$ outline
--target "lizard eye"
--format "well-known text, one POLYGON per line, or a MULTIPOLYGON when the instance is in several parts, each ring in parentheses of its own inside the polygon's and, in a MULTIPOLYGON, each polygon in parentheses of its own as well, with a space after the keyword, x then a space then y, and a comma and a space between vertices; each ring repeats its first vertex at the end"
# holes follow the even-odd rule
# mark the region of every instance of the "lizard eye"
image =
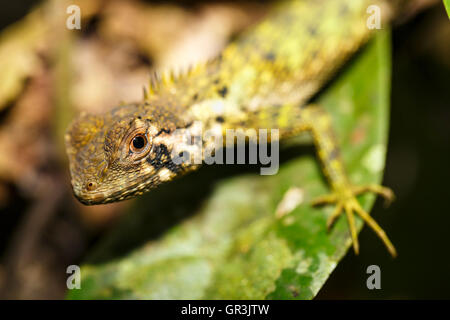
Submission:
POLYGON ((130 146, 130 150, 135 153, 139 153, 143 151, 147 147, 148 141, 145 135, 140 134, 136 134, 131 141, 130 146))
POLYGON ((124 158, 133 161, 139 161, 143 158, 147 156, 147 154, 151 151, 152 147, 152 138, 150 134, 147 129, 142 127, 136 128, 128 134, 127 134, 126 138, 124 142, 124 146, 123 152, 124 158))

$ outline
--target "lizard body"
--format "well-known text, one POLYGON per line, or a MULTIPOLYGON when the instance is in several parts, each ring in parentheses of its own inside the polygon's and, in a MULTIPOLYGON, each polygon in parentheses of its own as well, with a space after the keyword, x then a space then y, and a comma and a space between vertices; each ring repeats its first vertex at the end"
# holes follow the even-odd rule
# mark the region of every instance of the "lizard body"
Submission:
MULTIPOLYGON (((73 122, 66 135, 66 142, 74 194, 84 204, 98 204, 124 200, 141 194, 167 181, 198 168, 199 164, 174 163, 172 155, 175 150, 189 149, 192 145, 174 132, 181 129, 196 137, 201 130, 212 130, 224 134, 226 129, 275 128, 280 130, 280 139, 306 131, 312 133, 324 171, 333 191, 331 195, 320 198, 314 204, 335 203, 336 209, 329 221, 329 228, 343 211, 347 215, 355 251, 359 252, 353 215, 357 214, 377 232, 393 256, 397 253, 380 227, 359 205, 355 197, 359 193, 371 191, 392 199, 391 190, 380 186, 355 187, 348 181, 328 114, 318 106, 309 104, 311 97, 318 92, 333 75, 370 37, 371 32, 366 26, 367 15, 366 10, 374 1, 361 0, 293 1, 279 3, 264 21, 242 34, 237 40, 229 44, 219 57, 178 76, 166 74, 161 78, 154 76, 142 103, 122 105, 102 115, 83 115, 73 122)), ((204 141, 205 148, 211 146, 212 141, 204 141)))

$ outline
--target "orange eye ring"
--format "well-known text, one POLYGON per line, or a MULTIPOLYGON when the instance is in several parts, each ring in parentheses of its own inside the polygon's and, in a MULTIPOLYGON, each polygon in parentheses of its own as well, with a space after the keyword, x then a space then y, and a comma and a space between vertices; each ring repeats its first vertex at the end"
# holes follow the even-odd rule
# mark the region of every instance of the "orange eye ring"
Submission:
POLYGON ((127 134, 122 148, 123 151, 122 156, 124 161, 136 162, 147 156, 152 149, 152 138, 147 128, 140 126, 142 127, 135 128, 127 134))
POLYGON ((139 153, 145 150, 148 144, 148 140, 146 136, 142 134, 137 134, 131 139, 130 144, 130 150, 134 153, 139 153))

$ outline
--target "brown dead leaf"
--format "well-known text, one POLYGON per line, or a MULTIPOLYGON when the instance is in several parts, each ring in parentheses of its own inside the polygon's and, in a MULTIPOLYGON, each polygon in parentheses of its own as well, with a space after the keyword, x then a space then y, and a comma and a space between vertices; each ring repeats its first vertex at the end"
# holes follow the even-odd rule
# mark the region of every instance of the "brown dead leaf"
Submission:
POLYGON ((32 12, 25 18, 19 22, 9 27, 0 34, 0 84, 0 110, 16 98, 23 88, 26 78, 34 74, 39 67, 40 61, 37 52, 45 46, 45 37, 48 31, 48 26, 43 15, 43 11, 38 9, 32 12))

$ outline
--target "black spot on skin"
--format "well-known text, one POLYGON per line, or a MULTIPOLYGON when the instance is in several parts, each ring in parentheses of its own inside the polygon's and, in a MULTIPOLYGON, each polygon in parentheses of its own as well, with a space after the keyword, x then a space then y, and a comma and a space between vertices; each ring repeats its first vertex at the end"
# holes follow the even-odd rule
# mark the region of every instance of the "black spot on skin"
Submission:
POLYGON ((156 137, 163 133, 165 133, 169 134, 171 131, 168 129, 164 128, 160 130, 155 136, 156 137))
POLYGON ((186 162, 189 161, 190 157, 190 153, 187 151, 183 151, 185 152, 180 152, 178 156, 182 161, 182 162, 186 162))
POLYGON ((153 158, 147 158, 147 162, 155 168, 155 170, 158 170, 162 168, 166 168, 175 173, 179 172, 181 168, 176 164, 172 161, 171 154, 168 150, 166 146, 164 144, 160 144, 160 145, 155 146, 155 149, 154 154, 157 155, 153 158))
POLYGON ((140 116, 138 116, 137 119, 141 120, 143 118, 140 116))
POLYGON ((172 161, 178 165, 182 165, 189 161, 190 157, 190 155, 188 151, 182 151, 184 152, 180 152, 177 156, 174 157, 172 161))
POLYGON ((198 93, 197 93, 193 95, 192 100, 195 101, 198 99, 198 93))
POLYGON ((274 109, 273 116, 274 118, 278 118, 279 116, 279 114, 280 112, 278 108, 275 110, 274 109))
POLYGON ((224 123, 225 121, 225 119, 221 116, 217 116, 216 119, 216 121, 220 123, 224 123))
POLYGON ((274 53, 272 52, 267 53, 264 57, 266 60, 270 61, 274 61, 276 57, 274 53))
POLYGON ((317 33, 317 27, 314 25, 312 25, 308 27, 308 32, 309 32, 311 36, 315 36, 317 33))
POLYGON ((329 156, 329 160, 331 161, 334 160, 339 157, 339 149, 335 148, 330 152, 329 156))
POLYGON ((343 3, 339 10, 339 13, 340 17, 345 17, 343 16, 347 15, 348 11, 349 11, 347 5, 344 3, 343 3))
POLYGON ((220 79, 218 78, 213 81, 214 84, 218 84, 220 81, 220 79))
POLYGON ((228 92, 228 89, 225 85, 224 87, 218 90, 219 95, 224 98, 226 96, 228 92))

